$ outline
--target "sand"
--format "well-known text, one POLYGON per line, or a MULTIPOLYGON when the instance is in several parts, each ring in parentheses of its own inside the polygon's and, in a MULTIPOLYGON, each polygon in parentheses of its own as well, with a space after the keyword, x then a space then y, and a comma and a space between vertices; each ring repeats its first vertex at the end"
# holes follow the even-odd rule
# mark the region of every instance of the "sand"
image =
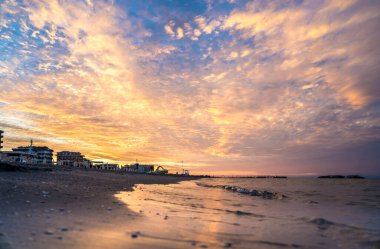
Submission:
POLYGON ((124 174, 79 170, 54 170, 50 172, 39 171, 17 172, 0 172, 0 249, 13 248, 126 248, 127 242, 136 240, 131 233, 124 232, 135 219, 139 219, 141 214, 129 210, 127 206, 113 196, 120 191, 131 191, 135 184, 169 184, 192 178, 187 178, 171 176, 155 176, 135 174, 124 174), (118 231, 118 239, 112 239, 112 233, 107 235, 108 231, 118 231))

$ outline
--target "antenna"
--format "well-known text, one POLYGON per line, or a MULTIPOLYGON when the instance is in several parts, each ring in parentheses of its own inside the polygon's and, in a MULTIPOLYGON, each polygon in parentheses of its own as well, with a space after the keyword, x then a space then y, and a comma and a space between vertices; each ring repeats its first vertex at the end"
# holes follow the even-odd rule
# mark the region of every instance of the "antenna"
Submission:
POLYGON ((33 146, 33 139, 31 139, 30 144, 30 146, 33 146))

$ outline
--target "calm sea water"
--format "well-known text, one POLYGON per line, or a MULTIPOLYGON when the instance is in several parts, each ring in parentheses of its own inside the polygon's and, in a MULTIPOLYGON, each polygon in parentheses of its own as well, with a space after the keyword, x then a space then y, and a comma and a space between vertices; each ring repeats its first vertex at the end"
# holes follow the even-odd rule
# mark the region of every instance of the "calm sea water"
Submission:
POLYGON ((134 192, 122 192, 116 195, 134 211, 141 214, 141 218, 131 224, 131 232, 137 235, 136 243, 165 248, 380 248, 380 180, 356 179, 260 179, 218 178, 183 182, 179 184, 163 185, 137 185, 134 192), (227 185, 262 191, 278 192, 288 197, 283 199, 265 199, 259 196, 250 196, 211 186, 227 185))

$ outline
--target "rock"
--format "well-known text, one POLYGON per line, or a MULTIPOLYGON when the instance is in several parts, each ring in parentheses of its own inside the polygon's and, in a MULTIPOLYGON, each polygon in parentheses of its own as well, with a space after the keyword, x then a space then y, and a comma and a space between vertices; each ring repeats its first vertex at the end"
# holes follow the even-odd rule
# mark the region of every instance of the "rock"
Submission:
POLYGON ((62 232, 67 232, 68 230, 68 228, 64 227, 60 229, 62 232))
POLYGON ((251 213, 244 212, 239 210, 238 210, 234 213, 237 215, 250 215, 251 213))
POLYGON ((215 188, 220 188, 233 192, 237 192, 241 194, 245 194, 253 196, 259 196, 265 199, 278 199, 280 200, 286 198, 288 197, 284 195, 279 193, 267 191, 249 190, 249 189, 232 186, 226 185, 215 185, 217 186, 210 185, 206 185, 198 183, 199 186, 215 188))
POLYGON ((138 237, 140 234, 140 232, 138 231, 136 232, 132 232, 131 235, 132 238, 138 238, 138 237))
POLYGON ((245 194, 249 192, 247 189, 242 188, 238 188, 236 191, 236 192, 245 194))
POLYGON ((225 248, 229 248, 232 247, 232 244, 228 242, 224 242, 226 243, 223 243, 223 247, 225 248))
POLYGON ((311 221, 312 223, 317 225, 320 230, 324 230, 328 229, 331 225, 334 225, 334 223, 325 219, 321 218, 316 218, 311 221))
POLYGON ((47 235, 53 235, 54 233, 55 232, 51 229, 47 229, 44 233, 47 235))
POLYGON ((276 197, 276 199, 282 200, 285 196, 281 194, 277 194, 276 197))
POLYGON ((266 191, 265 190, 262 194, 262 197, 268 199, 273 199, 274 195, 274 193, 266 191))
POLYGON ((226 212, 231 213, 233 213, 240 216, 241 215, 252 215, 252 213, 242 211, 238 210, 234 211, 228 210, 226 210, 226 212))
POLYGON ((250 193, 251 196, 260 196, 260 195, 259 191, 255 190, 251 190, 250 193))
POLYGON ((347 175, 346 178, 351 179, 365 179, 365 177, 358 175, 347 175))
POLYGON ((344 178, 346 178, 344 176, 340 175, 325 175, 321 176, 319 176, 317 177, 321 179, 325 179, 323 178, 327 179, 325 178, 329 179, 344 178))

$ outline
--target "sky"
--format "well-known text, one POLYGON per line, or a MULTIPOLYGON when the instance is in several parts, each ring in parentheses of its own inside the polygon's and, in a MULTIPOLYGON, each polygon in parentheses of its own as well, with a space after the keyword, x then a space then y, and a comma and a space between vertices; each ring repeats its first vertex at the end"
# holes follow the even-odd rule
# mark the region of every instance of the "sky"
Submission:
POLYGON ((34 0, 28 1, 0 0, 0 129, 4 130, 5 149, 28 144, 32 138, 35 145, 46 145, 57 151, 80 151, 88 158, 120 163, 154 163, 165 165, 174 171, 180 169, 182 160, 191 173, 206 173, 218 175, 282 174, 287 175, 351 174, 380 175, 380 2, 367 0, 294 0, 274 1, 202 0, 80 1, 34 0))

